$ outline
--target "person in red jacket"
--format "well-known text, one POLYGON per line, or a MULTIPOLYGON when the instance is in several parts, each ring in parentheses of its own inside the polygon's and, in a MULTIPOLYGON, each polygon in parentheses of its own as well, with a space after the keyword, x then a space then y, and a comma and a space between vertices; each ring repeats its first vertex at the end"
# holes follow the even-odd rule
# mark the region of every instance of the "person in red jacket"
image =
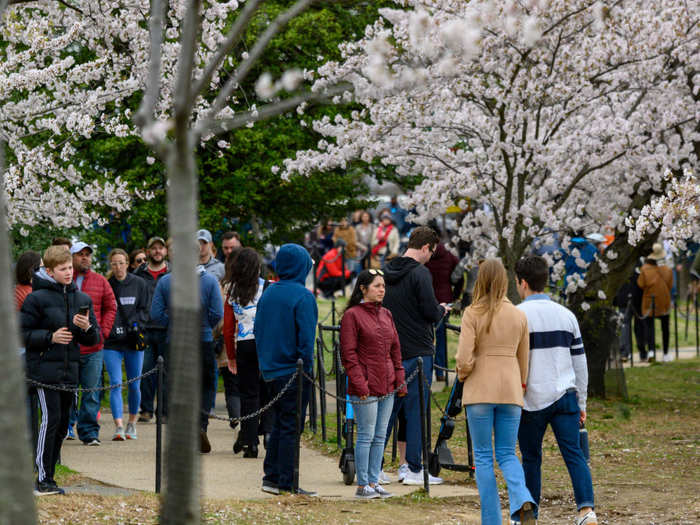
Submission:
POLYGON ((387 428, 394 402, 394 395, 379 399, 400 387, 399 395, 406 395, 405 376, 402 364, 399 339, 390 311, 381 305, 386 290, 382 270, 371 269, 362 271, 358 277, 353 292, 341 321, 340 340, 342 362, 348 376, 348 389, 357 425, 357 439, 355 447, 355 458, 358 486, 355 497, 361 499, 386 498, 392 495, 378 484, 380 474, 387 428), (358 400, 369 402, 364 404, 357 404, 358 400))
MULTIPOLYGON (((449 252, 445 247, 443 243, 438 243, 432 257, 425 265, 429 270, 431 274, 433 287, 438 302, 443 303, 451 304, 454 299, 451 280, 451 276, 452 272, 459 262, 456 256, 449 252)), ((445 374, 444 368, 447 368, 447 351, 446 330, 445 323, 448 323, 449 313, 442 318, 435 328, 435 369, 436 379, 440 381, 444 380, 445 374)))
POLYGON ((352 278, 352 273, 348 268, 347 259, 343 265, 344 259, 340 249, 345 247, 345 241, 342 239, 337 239, 334 248, 324 254, 316 270, 316 276, 318 283, 318 288, 327 296, 332 296, 334 292, 341 290, 345 283, 349 283, 352 278))
MULTIPOLYGON (((112 289, 107 279, 91 270, 93 249, 87 244, 79 241, 73 244, 70 249, 73 259, 74 281, 78 289, 89 296, 92 300, 95 316, 99 325, 100 339, 98 344, 91 346, 80 345, 79 385, 83 388, 94 388, 99 386, 102 375, 103 365, 103 351, 104 342, 109 336, 113 326, 117 311, 116 300, 112 289)), ((75 410, 71 412, 69 435, 71 435, 74 422, 77 418, 77 429, 78 437, 85 445, 94 446, 100 446, 99 433, 98 413, 100 406, 100 392, 83 392, 80 403, 76 418, 75 410)))

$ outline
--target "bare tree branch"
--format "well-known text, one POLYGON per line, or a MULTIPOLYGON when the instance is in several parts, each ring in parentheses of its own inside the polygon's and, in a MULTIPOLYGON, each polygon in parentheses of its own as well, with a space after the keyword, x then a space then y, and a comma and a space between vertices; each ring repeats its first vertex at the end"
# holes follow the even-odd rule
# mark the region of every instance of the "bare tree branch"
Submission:
POLYGON ((183 130, 188 127, 184 123, 189 119, 192 108, 190 101, 190 96, 192 85, 192 75, 195 53, 200 27, 200 16, 201 0, 189 0, 181 37, 181 47, 178 59, 178 69, 176 81, 174 100, 175 118, 179 129, 183 130))
POLYGON ((274 103, 267 104, 254 111, 249 111, 240 113, 229 119, 224 119, 217 121, 214 127, 208 131, 216 135, 227 132, 231 130, 239 128, 247 124, 265 120, 279 115, 294 109, 304 102, 324 102, 353 89, 352 84, 340 84, 333 86, 322 92, 306 92, 290 98, 284 99, 274 103))
POLYGON ((223 87, 205 117, 201 119, 195 129, 195 138, 197 139, 209 131, 213 125, 215 117, 224 107, 231 94, 245 78, 251 69, 256 63, 273 37, 292 19, 308 8, 316 0, 299 0, 290 8, 281 14, 272 22, 258 39, 247 57, 239 66, 223 87))
POLYGON ((151 14, 149 22, 150 40, 150 53, 149 76, 145 94, 139 110, 134 117, 134 121, 141 129, 153 120, 153 113, 157 102, 160 90, 161 62, 161 54, 163 38, 163 23, 165 7, 163 0, 151 0, 151 14))
POLYGON ((198 79, 192 91, 193 97, 199 95, 208 85, 214 73, 221 64, 227 55, 239 42, 252 17, 259 6, 265 0, 249 0, 245 5, 228 34, 225 41, 219 48, 215 55, 209 63, 206 68, 200 79, 198 79))

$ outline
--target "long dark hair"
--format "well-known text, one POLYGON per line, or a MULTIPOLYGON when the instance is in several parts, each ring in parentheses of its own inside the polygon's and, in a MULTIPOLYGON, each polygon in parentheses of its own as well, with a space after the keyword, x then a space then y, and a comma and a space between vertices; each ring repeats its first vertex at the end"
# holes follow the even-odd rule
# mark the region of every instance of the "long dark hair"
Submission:
POLYGON ((32 278, 34 274, 39 268, 41 264, 41 255, 35 251, 29 250, 20 255, 17 261, 15 275, 17 284, 27 285, 31 284, 32 278))
POLYGON ((224 277, 221 281, 221 285, 224 290, 228 288, 227 299, 230 295, 230 291, 232 279, 233 271, 236 259, 238 255, 242 249, 242 247, 236 247, 230 252, 225 261, 225 273, 224 277))
POLYGON ((362 287, 367 288, 369 287, 376 277, 383 277, 383 273, 381 270, 371 269, 369 270, 363 270, 358 276, 351 296, 343 313, 347 312, 351 308, 361 303, 363 299, 363 294, 362 287))
POLYGON ((231 265, 229 296, 241 306, 245 306, 252 302, 256 294, 258 289, 262 263, 260 255, 252 248, 247 247, 241 249, 235 258, 235 264, 231 265))

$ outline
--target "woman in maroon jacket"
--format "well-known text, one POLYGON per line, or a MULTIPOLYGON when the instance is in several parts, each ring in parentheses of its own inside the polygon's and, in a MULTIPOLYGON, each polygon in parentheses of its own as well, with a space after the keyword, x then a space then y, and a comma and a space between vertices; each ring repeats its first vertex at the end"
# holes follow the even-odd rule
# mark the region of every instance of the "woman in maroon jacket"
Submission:
POLYGON ((378 484, 388 422, 393 406, 394 399, 393 394, 378 400, 403 385, 399 395, 405 395, 406 391, 404 383, 405 376, 401 360, 400 344, 391 313, 381 304, 386 292, 382 270, 371 269, 360 272, 354 290, 341 321, 341 356, 348 378, 348 392, 352 402, 369 401, 363 404, 352 403, 357 427, 357 441, 355 447, 355 458, 358 486, 355 497, 361 499, 386 498, 392 495, 378 484))

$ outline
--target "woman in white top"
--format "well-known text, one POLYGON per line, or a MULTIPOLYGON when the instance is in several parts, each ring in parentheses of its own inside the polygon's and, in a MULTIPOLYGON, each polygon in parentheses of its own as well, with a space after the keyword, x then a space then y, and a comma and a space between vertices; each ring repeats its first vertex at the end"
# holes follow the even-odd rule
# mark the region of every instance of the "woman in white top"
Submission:
MULTIPOLYGON (((226 285, 226 306, 232 308, 237 322, 236 345, 236 363, 241 403, 241 417, 259 411, 261 396, 261 381, 253 329, 258 302, 263 293, 265 282, 260 276, 261 268, 261 259, 258 253, 251 248, 243 248, 239 252, 226 285)), ((241 422, 241 428, 233 448, 234 454, 244 450, 244 457, 255 458, 258 454, 258 434, 259 418, 251 418, 241 422)))

